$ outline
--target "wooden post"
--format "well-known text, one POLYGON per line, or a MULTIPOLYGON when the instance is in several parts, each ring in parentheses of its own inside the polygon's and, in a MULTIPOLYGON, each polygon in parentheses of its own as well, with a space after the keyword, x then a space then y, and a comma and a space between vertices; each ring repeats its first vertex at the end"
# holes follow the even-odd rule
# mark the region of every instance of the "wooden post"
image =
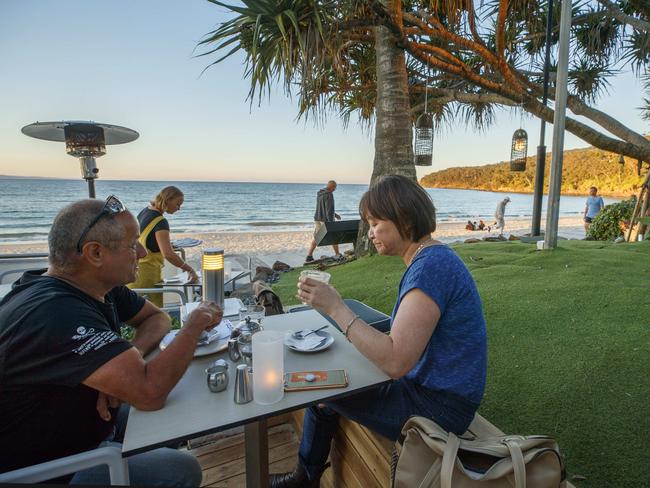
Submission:
MULTIPOLYGON (((630 225, 626 234, 625 237, 626 242, 630 242, 632 239, 633 231, 635 223, 640 213, 640 209, 643 201, 647 199, 648 190, 650 179, 650 171, 649 171, 641 187, 641 191, 635 205, 630 221, 630 225)), ((647 209, 647 203, 646 205, 646 211, 647 209)))
MULTIPOLYGON (((639 217, 644 217, 648 214, 648 209, 650 206, 650 188, 645 187, 645 192, 643 196, 643 201, 641 205, 641 209, 639 217)), ((637 235, 637 240, 639 235, 645 235, 647 229, 647 225, 640 222, 639 221, 639 225, 637 235)))

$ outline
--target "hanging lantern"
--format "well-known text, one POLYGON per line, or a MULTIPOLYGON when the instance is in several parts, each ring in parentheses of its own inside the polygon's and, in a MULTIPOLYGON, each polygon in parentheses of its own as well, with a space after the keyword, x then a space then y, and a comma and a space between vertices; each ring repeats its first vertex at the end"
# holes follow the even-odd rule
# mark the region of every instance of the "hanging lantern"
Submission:
POLYGON ((526 171, 527 148, 528 140, 526 131, 520 128, 514 132, 512 140, 511 152, 510 167, 510 171, 526 171))
POLYGON ((432 166, 433 142, 433 119, 430 113, 424 112, 418 118, 415 125, 414 161, 415 165, 420 166, 432 166))

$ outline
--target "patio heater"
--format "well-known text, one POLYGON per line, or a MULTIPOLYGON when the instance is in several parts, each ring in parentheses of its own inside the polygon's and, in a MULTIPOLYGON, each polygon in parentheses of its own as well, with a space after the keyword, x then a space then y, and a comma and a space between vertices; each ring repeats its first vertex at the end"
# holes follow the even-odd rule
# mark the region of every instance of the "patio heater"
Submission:
POLYGON ((66 153, 79 159, 82 176, 87 182, 88 186, 89 198, 95 198, 95 188, 94 181, 98 176, 99 169, 96 164, 96 158, 106 154, 106 145, 122 144, 134 141, 139 137, 138 132, 124 127, 88 121, 62 121, 58 122, 38 122, 25 126, 21 130, 25 135, 39 139, 66 143, 66 153))
POLYGON ((224 308, 224 250, 220 248, 205 248, 202 253, 201 267, 202 269, 202 294, 203 300, 209 300, 217 303, 220 307, 224 308))

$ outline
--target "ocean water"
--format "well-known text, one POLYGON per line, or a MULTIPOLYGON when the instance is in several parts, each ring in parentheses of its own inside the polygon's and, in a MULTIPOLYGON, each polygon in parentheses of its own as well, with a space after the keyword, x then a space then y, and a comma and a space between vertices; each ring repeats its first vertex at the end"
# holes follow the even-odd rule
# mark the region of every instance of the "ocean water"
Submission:
MULTIPOLYGON (((102 199, 114 193, 136 214, 167 184, 176 184, 185 194, 185 203, 179 212, 168 217, 173 232, 220 232, 312 229, 316 192, 325 185, 319 184, 274 183, 186 182, 115 181, 97 179, 96 184, 97 197, 102 199)), ((68 203, 87 197, 87 186, 83 180, 26 179, 0 179, 0 243, 46 240, 50 225, 57 212, 68 203)), ((468 190, 428 189, 436 207, 438 222, 464 222, 468 220, 492 219, 497 204, 506 194, 468 190)), ((340 184, 335 193, 336 211, 345 219, 358 218, 358 203, 367 186, 340 184)), ((507 208, 507 218, 529 218, 532 210, 532 194, 509 194, 511 201, 507 208)), ((560 216, 581 215, 584 209, 585 197, 562 196, 560 216)), ((617 200, 605 199, 606 204, 617 200)), ((543 212, 547 208, 544 201, 543 212)))

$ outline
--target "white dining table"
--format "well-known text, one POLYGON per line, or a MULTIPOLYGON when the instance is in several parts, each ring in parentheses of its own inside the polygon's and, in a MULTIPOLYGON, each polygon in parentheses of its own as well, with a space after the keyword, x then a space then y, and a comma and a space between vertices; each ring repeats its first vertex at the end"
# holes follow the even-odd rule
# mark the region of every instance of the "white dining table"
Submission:
MULTIPOLYGON (((335 341, 326 351, 303 353, 284 348, 284 372, 344 369, 349 376, 349 385, 344 388, 315 390, 285 393, 282 400, 272 405, 261 405, 254 402, 239 404, 234 403, 234 387, 235 365, 230 362, 228 387, 224 392, 213 393, 207 388, 205 368, 216 359, 229 357, 223 353, 194 359, 180 381, 170 393, 162 410, 146 412, 131 408, 123 444, 123 456, 127 457, 163 446, 172 442, 179 442, 239 426, 244 425, 246 452, 246 487, 268 487, 268 451, 266 422, 267 418, 354 394, 389 382, 390 378, 361 354, 334 326, 324 329, 334 336, 335 341)), ((328 324, 327 320, 313 309, 300 312, 265 317, 261 323, 266 330, 294 331, 306 328, 314 329, 328 324)))

